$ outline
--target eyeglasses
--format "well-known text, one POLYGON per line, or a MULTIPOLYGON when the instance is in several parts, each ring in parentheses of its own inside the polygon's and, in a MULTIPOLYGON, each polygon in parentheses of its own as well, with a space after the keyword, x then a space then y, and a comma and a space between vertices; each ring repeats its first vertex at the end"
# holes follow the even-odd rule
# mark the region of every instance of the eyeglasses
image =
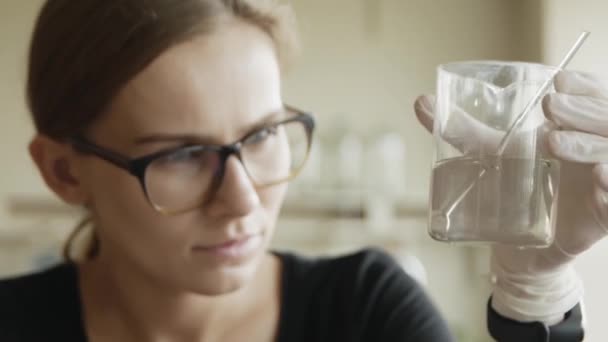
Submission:
POLYGON ((210 200, 218 189, 223 180, 228 158, 233 154, 239 159, 255 187, 259 188, 271 186, 292 180, 302 169, 309 156, 315 122, 313 116, 289 106, 285 106, 286 118, 278 122, 268 124, 249 133, 234 143, 227 145, 189 145, 162 151, 133 159, 95 144, 82 137, 71 139, 70 142, 78 152, 94 155, 114 165, 127 171, 138 179, 148 201, 157 211, 167 215, 177 214, 191 210, 210 200))

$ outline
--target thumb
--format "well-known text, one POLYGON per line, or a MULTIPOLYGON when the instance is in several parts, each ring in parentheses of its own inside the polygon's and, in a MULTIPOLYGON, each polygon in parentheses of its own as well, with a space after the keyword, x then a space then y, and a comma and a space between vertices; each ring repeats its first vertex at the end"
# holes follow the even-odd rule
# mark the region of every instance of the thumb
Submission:
POLYGON ((417 118, 422 125, 431 133, 433 132, 433 127, 434 123, 433 116, 434 118, 435 96, 433 95, 420 95, 416 100, 414 104, 414 108, 417 118))

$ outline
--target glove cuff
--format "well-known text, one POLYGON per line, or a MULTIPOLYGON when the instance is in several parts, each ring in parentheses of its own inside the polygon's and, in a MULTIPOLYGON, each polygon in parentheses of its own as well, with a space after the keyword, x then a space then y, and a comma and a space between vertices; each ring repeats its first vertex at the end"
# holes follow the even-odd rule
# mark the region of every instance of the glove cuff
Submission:
POLYGON ((575 270, 569 264, 550 273, 533 276, 522 276, 509 273, 493 262, 493 269, 495 273, 492 300, 492 306, 500 315, 522 322, 542 322, 548 325, 556 324, 563 320, 565 314, 581 301, 583 294, 583 284, 575 270))

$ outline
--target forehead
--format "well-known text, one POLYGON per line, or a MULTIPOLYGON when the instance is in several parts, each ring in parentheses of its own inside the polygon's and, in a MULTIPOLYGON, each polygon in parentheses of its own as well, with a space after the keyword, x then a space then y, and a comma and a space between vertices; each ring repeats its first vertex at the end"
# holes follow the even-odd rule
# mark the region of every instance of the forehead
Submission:
POLYGON ((230 140, 242 133, 241 128, 249 126, 269 113, 282 107, 280 88, 280 71, 272 40, 261 30, 248 24, 234 20, 224 24, 213 32, 202 35, 173 47, 162 54, 123 88, 100 123, 99 130, 111 130, 118 140, 149 134, 183 134, 213 136, 220 140, 230 140))

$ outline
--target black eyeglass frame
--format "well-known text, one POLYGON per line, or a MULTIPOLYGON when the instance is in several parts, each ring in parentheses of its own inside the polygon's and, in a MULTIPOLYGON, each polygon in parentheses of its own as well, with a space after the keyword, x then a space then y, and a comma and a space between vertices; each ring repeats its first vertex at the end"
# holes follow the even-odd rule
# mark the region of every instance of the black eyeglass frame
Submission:
POLYGON ((206 198, 204 202, 210 200, 221 184, 224 176, 227 159, 234 154, 244 166, 241 153, 245 141, 262 130, 298 121, 304 125, 307 137, 307 151, 301 167, 294 171, 286 178, 262 185, 256 184, 245 165, 245 170, 256 187, 267 187, 290 181, 298 175, 308 159, 310 154, 315 123, 314 116, 311 114, 287 105, 284 106, 287 111, 294 113, 292 117, 255 129, 233 143, 225 145, 214 145, 194 144, 172 148, 135 158, 130 158, 119 153, 98 145, 81 136, 72 138, 67 141, 79 152, 93 155, 118 167, 125 170, 138 179, 147 200, 152 207, 159 212, 168 215, 172 215, 189 211, 202 204, 201 202, 195 206, 176 210, 169 210, 161 207, 154 203, 150 197, 146 184, 145 178, 148 167, 156 160, 179 152, 194 152, 204 150, 212 151, 219 155, 220 164, 215 174, 206 198))

